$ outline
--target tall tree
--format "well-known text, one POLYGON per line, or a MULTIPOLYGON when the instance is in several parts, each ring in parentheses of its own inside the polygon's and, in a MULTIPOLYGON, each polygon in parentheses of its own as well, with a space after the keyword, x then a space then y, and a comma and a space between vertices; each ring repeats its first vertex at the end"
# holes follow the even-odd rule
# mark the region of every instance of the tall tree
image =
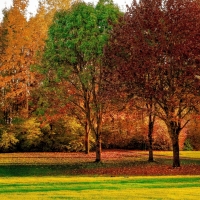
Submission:
POLYGON ((10 122, 11 118, 17 115, 21 114, 27 117, 28 111, 28 107, 29 89, 28 91, 30 75, 28 67, 29 59, 29 51, 27 48, 27 39, 26 30, 27 22, 25 16, 26 8, 28 5, 28 1, 14 0, 13 5, 6 13, 4 21, 4 29, 6 33, 6 46, 4 49, 4 53, 2 57, 1 70, 1 80, 2 84, 1 86, 1 90, 3 94, 2 102, 4 113, 4 118, 6 123, 10 122))
POLYGON ((182 129, 187 125, 188 121, 186 117, 194 110, 199 100, 199 86, 200 82, 199 78, 200 70, 199 66, 200 60, 199 54, 200 50, 200 37, 199 33, 200 27, 200 8, 199 1, 195 0, 181 0, 177 1, 173 0, 140 0, 139 2, 134 1, 119 24, 114 29, 106 55, 111 66, 115 66, 124 85, 129 86, 128 91, 134 94, 145 98, 149 103, 151 99, 155 103, 157 108, 154 113, 164 121, 168 129, 168 132, 172 142, 173 148, 173 167, 180 167, 179 146, 179 135, 182 129))
POLYGON ((101 161, 101 129, 102 123, 103 105, 101 101, 101 97, 102 65, 101 60, 103 53, 103 48, 107 41, 109 36, 109 32, 112 27, 108 22, 116 22, 119 14, 120 14, 118 7, 115 6, 112 1, 100 0, 95 8, 92 4, 87 4, 83 2, 75 3, 69 11, 61 11, 56 14, 54 18, 53 23, 49 30, 48 40, 46 45, 45 60, 47 61, 45 65, 45 72, 48 73, 54 71, 58 81, 67 81, 69 88, 67 89, 68 93, 68 99, 84 116, 85 120, 86 134, 89 129, 96 136, 96 162, 101 161))
POLYGON ((66 10, 70 8, 71 0, 42 0, 45 5, 47 5, 47 9, 50 11, 53 11, 54 13, 60 10, 66 10))

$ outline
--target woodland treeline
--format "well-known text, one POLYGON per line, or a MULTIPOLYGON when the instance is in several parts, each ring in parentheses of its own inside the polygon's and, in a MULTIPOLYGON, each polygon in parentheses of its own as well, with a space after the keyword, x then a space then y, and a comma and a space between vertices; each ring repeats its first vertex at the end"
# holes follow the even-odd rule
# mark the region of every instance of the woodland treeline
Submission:
POLYGON ((126 12, 122 12, 111 0, 101 0, 95 5, 81 1, 59 0, 41 0, 36 14, 27 19, 28 0, 13 0, 13 7, 4 10, 4 17, 0 25, 0 152, 47 151, 85 151, 96 150, 96 162, 101 161, 101 148, 115 148, 149 150, 149 161, 153 161, 153 150, 173 150, 173 167, 180 167, 179 150, 200 150, 199 102, 200 80, 200 0, 147 0, 133 1, 131 6, 127 8, 126 12))

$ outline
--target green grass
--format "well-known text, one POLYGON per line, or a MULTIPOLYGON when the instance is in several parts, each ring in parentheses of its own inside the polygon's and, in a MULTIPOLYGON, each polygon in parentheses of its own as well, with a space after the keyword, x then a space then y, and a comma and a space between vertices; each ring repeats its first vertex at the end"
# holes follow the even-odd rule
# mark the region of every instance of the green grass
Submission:
POLYGON ((182 169, 171 169, 172 152, 158 151, 154 152, 156 162, 148 163, 148 152, 142 151, 116 151, 102 152, 103 163, 98 164, 93 162, 95 158, 95 152, 88 155, 81 153, 10 153, 0 154, 0 199, 3 200, 26 200, 66 199, 75 199, 73 200, 86 199, 91 200, 100 199, 104 200, 111 199, 127 200, 159 199, 196 200, 200 199, 200 173, 197 171, 196 175, 190 175, 192 170, 199 170, 200 160, 200 152, 180 152, 182 169), (134 176, 126 174, 126 170, 139 170, 142 169, 142 174, 146 174, 146 170, 153 170, 151 173, 158 172, 163 176, 138 176, 134 176), (187 169, 187 175, 166 176, 167 172, 175 171, 176 174, 187 169), (101 174, 102 169, 109 171, 105 175, 101 174), (109 174, 110 169, 117 172, 109 174), (87 170, 87 173, 82 174, 82 170, 87 170), (100 169, 98 173, 91 171, 100 169), (198 167, 192 168, 194 166, 198 167))
POLYGON ((200 176, 176 176, 154 177, 146 177, 142 176, 140 177, 30 177, 0 178, 0 199, 4 200, 9 199, 43 199, 106 199, 173 199, 190 200, 200 199, 200 176))

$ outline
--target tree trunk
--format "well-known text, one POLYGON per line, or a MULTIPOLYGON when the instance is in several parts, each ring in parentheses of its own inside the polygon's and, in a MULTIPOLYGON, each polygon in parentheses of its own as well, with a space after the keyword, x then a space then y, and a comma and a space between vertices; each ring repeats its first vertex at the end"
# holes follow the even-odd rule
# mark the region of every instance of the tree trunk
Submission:
POLYGON ((154 109, 155 105, 154 106, 153 102, 151 97, 151 101, 148 105, 147 103, 147 110, 148 108, 150 112, 149 113, 148 129, 148 133, 149 147, 149 157, 148 161, 151 162, 155 161, 154 160, 153 155, 153 131, 155 119, 155 114, 153 114, 154 109))
POLYGON ((176 144, 173 144, 173 167, 180 167, 180 163, 179 150, 179 145, 177 141, 176 144))
POLYGON ((179 142, 178 135, 177 135, 172 138, 173 150, 173 167, 175 168, 176 167, 180 167, 180 163, 179 150, 179 142))
POLYGON ((89 132, 89 126, 87 122, 85 124, 85 154, 89 154, 89 134, 90 130, 89 132))
POLYGON ((180 123, 171 121, 168 127, 168 128, 172 143, 173 149, 173 165, 174 169, 176 167, 180 167, 180 163, 179 148, 179 134, 181 130, 180 123))
POLYGON ((95 162, 101 162, 101 134, 97 134, 96 137, 96 158, 95 162))
POLYGON ((152 134, 153 136, 153 128, 154 122, 153 121, 149 121, 149 128, 148 132, 149 146, 149 157, 148 161, 151 162, 153 162, 154 161, 153 156, 153 149, 152 145, 153 141, 152 134))

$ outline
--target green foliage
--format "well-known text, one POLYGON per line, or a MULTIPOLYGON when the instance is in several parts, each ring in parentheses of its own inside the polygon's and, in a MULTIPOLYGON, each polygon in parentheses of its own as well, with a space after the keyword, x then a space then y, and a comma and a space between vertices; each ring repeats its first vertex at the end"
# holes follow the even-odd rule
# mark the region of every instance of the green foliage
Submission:
POLYGON ((193 147, 192 147, 190 139, 186 139, 185 141, 183 150, 188 151, 193 151, 193 147))
POLYGON ((12 124, 17 125, 19 125, 23 123, 24 121, 24 119, 19 117, 15 117, 14 119, 13 117, 12 124))
POLYGON ((99 3, 95 7, 91 4, 87 4, 83 2, 73 4, 70 10, 64 11, 60 11, 56 13, 52 24, 49 30, 48 39, 46 45, 45 56, 45 61, 48 63, 45 67, 45 73, 49 70, 48 68, 52 69, 56 69, 57 75, 59 79, 64 77, 65 78, 72 73, 69 72, 74 70, 73 67, 78 64, 79 64, 81 68, 84 64, 84 69, 80 69, 82 78, 87 82, 86 80, 91 78, 89 75, 90 70, 92 69, 90 63, 93 61, 98 62, 98 60, 103 54, 103 48, 108 40, 109 36, 109 32, 112 26, 110 22, 116 22, 119 14, 119 9, 110 2, 107 5, 107 1, 99 3))
MULTIPOLYGON (((79 113, 81 110, 82 125, 87 121, 90 129, 93 134, 99 138, 101 133, 101 121, 102 115, 101 104, 99 96, 99 92, 101 88, 102 74, 101 75, 102 67, 103 48, 108 41, 110 31, 112 27, 113 23, 117 22, 119 14, 120 16, 119 8, 114 5, 112 1, 100 1, 95 8, 92 4, 87 4, 83 2, 74 3, 70 9, 66 11, 60 11, 56 13, 52 24, 49 29, 44 56, 44 72, 47 74, 47 78, 49 78, 48 74, 53 72, 55 73, 54 80, 63 84, 63 80, 67 81, 66 87, 67 95, 71 97, 73 107, 75 106, 79 113)), ((72 149, 83 149, 82 142, 79 141, 70 143, 72 149)), ((100 143, 98 140, 95 144, 100 143)), ((101 145, 95 145, 99 147, 101 145)))

